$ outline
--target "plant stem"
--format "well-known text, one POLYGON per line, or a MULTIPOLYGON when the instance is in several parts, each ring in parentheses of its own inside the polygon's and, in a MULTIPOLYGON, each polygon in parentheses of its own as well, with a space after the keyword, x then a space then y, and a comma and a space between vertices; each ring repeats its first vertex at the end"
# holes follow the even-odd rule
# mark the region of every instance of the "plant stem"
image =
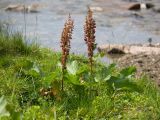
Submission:
POLYGON ((62 92, 64 89, 64 75, 65 73, 63 67, 62 69, 62 79, 61 84, 62 92))

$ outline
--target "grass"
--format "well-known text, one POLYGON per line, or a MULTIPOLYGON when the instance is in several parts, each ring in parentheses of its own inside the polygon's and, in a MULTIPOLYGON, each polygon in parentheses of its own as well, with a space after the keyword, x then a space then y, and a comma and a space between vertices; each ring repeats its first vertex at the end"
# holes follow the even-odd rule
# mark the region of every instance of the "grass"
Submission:
POLYGON ((19 32, 13 34, 9 32, 5 29, 2 28, 4 27, 0 28, 0 46, 1 44, 0 49, 0 56, 7 55, 5 54, 9 55, 7 54, 15 55, 13 54, 18 55, 16 54, 23 55, 34 54, 34 53, 37 54, 38 46, 39 45, 33 44, 27 44, 26 41, 25 42, 21 33, 17 33, 19 32))
POLYGON ((35 45, 30 45, 25 42, 20 34, 9 34, 1 30, 0 33, 0 94, 1 97, 0 102, 0 119, 5 120, 11 119, 20 120, 18 119, 30 120, 34 119, 39 120, 64 120, 68 119, 87 120, 120 120, 118 119, 127 120, 137 119, 140 120, 160 120, 160 90, 148 78, 144 77, 137 79, 134 76, 135 68, 133 67, 122 69, 117 68, 115 64, 107 65, 107 66, 102 63, 94 63, 93 70, 92 80, 90 83, 90 68, 88 65, 88 61, 85 57, 81 56, 70 55, 68 59, 67 72, 64 78, 64 91, 61 91, 61 78, 62 74, 61 67, 61 53, 56 53, 50 50, 40 48, 35 45))

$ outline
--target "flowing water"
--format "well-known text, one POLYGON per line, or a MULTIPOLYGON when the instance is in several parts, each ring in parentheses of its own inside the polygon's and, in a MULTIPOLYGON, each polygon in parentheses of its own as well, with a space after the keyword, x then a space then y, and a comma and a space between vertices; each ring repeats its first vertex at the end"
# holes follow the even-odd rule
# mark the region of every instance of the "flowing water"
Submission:
MULTIPOLYGON (((48 47, 55 50, 60 50, 60 39, 65 20, 70 12, 75 22, 75 26, 73 35, 73 39, 71 42, 72 47, 71 51, 80 54, 86 54, 86 46, 84 41, 83 32, 83 27, 87 10, 88 5, 97 9, 94 13, 94 17, 96 21, 97 25, 96 31, 96 42, 100 45, 108 43, 136 44, 137 43, 147 43, 149 38, 153 38, 152 39, 154 43, 160 42, 160 13, 155 13, 152 9, 148 10, 144 10, 136 12, 123 9, 125 5, 126 7, 130 3, 129 0, 0 0, 0 21, 3 21, 10 26, 13 30, 17 30, 23 32, 23 34, 27 36, 27 41, 34 40, 38 43, 43 47, 48 47), (24 14, 23 12, 11 12, 3 10, 9 5, 14 4, 32 4, 34 3, 38 4, 41 6, 38 13, 28 13, 24 14)), ((148 0, 156 6, 156 8, 160 7, 160 0, 148 0)))

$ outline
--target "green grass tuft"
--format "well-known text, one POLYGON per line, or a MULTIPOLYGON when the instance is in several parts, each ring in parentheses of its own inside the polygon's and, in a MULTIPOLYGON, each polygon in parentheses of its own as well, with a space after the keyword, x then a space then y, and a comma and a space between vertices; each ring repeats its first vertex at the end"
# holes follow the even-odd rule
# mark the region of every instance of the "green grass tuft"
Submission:
POLYGON ((35 44, 28 44, 23 38, 22 34, 20 33, 9 33, 8 31, 1 28, 0 29, 0 56, 11 54, 12 55, 22 55, 37 54, 39 51, 39 46, 35 44))

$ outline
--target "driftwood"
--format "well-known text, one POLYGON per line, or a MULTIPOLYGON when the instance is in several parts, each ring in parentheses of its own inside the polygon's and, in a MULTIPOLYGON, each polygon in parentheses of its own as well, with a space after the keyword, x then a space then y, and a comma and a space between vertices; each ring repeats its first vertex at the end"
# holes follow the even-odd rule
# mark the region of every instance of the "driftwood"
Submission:
POLYGON ((109 54, 134 54, 134 55, 142 53, 149 54, 160 54, 160 47, 156 45, 151 45, 153 46, 147 45, 122 45, 112 44, 108 44, 106 45, 102 45, 98 47, 98 51, 101 52, 103 52, 109 54))
POLYGON ((9 11, 18 12, 24 12, 24 11, 33 13, 34 12, 39 12, 38 8, 39 9, 41 6, 42 8, 42 5, 36 4, 26 5, 20 4, 16 4, 14 5, 8 5, 5 9, 5 11, 9 11))

